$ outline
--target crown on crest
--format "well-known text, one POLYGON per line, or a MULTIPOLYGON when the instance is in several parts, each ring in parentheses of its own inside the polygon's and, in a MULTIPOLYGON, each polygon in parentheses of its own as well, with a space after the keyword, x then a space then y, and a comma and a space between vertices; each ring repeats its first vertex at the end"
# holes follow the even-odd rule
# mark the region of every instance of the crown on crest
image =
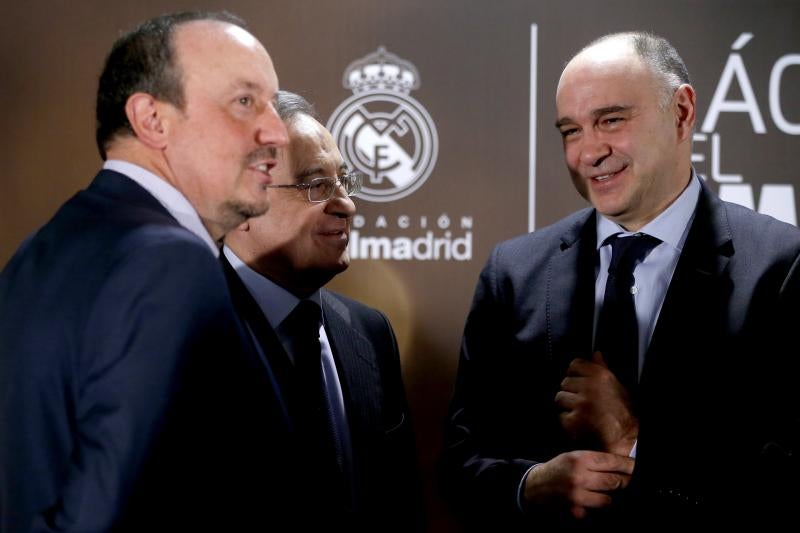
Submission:
POLYGON ((382 45, 377 51, 370 54, 349 64, 344 73, 343 82, 344 87, 352 90, 354 94, 376 90, 385 90, 407 94, 412 90, 419 87, 419 74, 416 68, 409 62, 387 51, 382 45))

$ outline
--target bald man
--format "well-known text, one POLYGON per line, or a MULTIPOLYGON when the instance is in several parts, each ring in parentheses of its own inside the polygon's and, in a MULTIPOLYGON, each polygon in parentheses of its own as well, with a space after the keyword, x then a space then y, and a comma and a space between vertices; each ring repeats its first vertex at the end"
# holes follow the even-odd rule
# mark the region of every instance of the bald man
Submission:
POLYGON ((575 188, 592 206, 547 227, 496 246, 482 272, 464 334, 457 385, 447 428, 442 474, 450 499, 475 530, 674 530, 682 526, 724 530, 733 525, 782 524, 797 501, 798 443, 797 349, 792 335, 800 307, 800 232, 794 227, 718 199, 698 177, 691 166, 691 139, 696 116, 696 95, 681 57, 664 38, 641 32, 608 35, 583 48, 565 67, 556 90, 556 126, 562 136, 565 160, 575 188))

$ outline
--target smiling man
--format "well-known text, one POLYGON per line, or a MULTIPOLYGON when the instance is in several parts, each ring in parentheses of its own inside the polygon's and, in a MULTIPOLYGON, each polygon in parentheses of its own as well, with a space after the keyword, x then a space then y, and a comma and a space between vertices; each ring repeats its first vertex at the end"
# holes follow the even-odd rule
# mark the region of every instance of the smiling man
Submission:
POLYGON ((268 190, 278 148, 288 143, 285 129, 273 106, 278 82, 269 54, 237 18, 225 13, 180 13, 151 19, 118 40, 107 59, 98 87, 96 140, 104 163, 103 170, 21 246, 0 276, 0 531, 100 531, 197 530, 245 530, 257 508, 246 501, 266 498, 249 476, 267 473, 256 453, 248 454, 247 445, 260 445, 247 414, 265 387, 255 380, 250 363, 257 358, 240 326, 218 260, 220 239, 248 217, 262 214, 270 207, 268 190))
POLYGON ((289 146, 279 151, 272 189, 271 209, 266 215, 249 220, 225 238, 224 265, 237 309, 262 350, 263 362, 280 391, 275 403, 285 418, 271 423, 272 439, 265 453, 276 458, 276 468, 267 483, 274 487, 275 498, 263 507, 272 524, 298 530, 321 527, 349 531, 417 531, 423 528, 414 443, 401 374, 398 350, 392 328, 384 314, 322 287, 349 266, 348 241, 355 205, 349 196, 359 191, 362 176, 348 170, 329 132, 316 119, 312 108, 301 96, 280 90, 276 107, 288 130, 289 146))
POLYGON ((792 332, 800 317, 800 230, 718 198, 691 169, 691 142, 696 113, 694 92, 683 60, 665 39, 643 32, 607 35, 583 49, 567 63, 556 90, 556 125, 562 137, 565 160, 575 188, 592 206, 547 227, 496 246, 481 275, 464 332, 458 379, 446 435, 442 473, 447 492, 474 530, 674 530, 688 526, 717 531, 751 526, 766 529, 795 519, 800 431, 797 387, 798 353, 792 332))

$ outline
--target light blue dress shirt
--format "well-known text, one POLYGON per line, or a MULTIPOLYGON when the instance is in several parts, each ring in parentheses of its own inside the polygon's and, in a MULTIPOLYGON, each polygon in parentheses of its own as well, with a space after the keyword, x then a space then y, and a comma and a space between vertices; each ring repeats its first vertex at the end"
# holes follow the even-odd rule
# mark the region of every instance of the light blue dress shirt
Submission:
MULTIPOLYGON (((642 370, 645 354, 649 345, 667 290, 681 254, 696 207, 701 189, 698 177, 693 174, 689 184, 678 198, 660 214, 637 232, 654 236, 662 241, 634 268, 635 287, 634 302, 638 324, 639 342, 639 373, 642 370)), ((612 250, 610 243, 602 245, 609 236, 619 234, 623 237, 633 235, 619 225, 597 213, 597 246, 600 256, 600 263, 596 276, 593 339, 596 331, 599 314, 603 304, 609 264, 611 260, 612 250)))

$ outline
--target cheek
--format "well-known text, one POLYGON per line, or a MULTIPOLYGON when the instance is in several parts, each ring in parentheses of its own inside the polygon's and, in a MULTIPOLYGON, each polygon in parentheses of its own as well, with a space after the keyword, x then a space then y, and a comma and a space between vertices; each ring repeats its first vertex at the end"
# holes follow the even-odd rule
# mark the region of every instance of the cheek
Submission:
POLYGON ((564 157, 567 168, 573 173, 577 173, 581 162, 581 148, 579 142, 573 141, 564 145, 564 157))

